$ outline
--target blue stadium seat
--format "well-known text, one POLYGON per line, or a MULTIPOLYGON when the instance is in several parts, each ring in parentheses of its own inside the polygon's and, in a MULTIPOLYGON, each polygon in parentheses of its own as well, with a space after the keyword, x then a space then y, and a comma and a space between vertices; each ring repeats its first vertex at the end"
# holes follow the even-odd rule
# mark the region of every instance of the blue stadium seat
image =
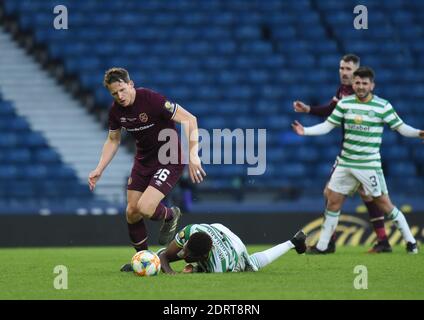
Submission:
POLYGON ((317 149, 311 146, 301 146, 303 147, 296 148, 294 154, 295 158, 299 161, 305 162, 308 163, 313 163, 319 160, 320 159, 320 155, 317 149))
POLYGON ((16 117, 12 119, 11 120, 9 124, 9 129, 13 131, 18 132, 24 133, 30 130, 30 126, 28 122, 25 118, 21 117, 16 117))
POLYGON ((39 180, 44 179, 48 177, 48 169, 46 165, 40 164, 27 164, 29 165, 24 165, 20 167, 19 172, 19 177, 22 179, 35 180, 39 180))
POLYGON ((11 103, 11 102, 3 100, 4 101, 0 100, 0 117, 6 117, 4 116, 14 115, 15 113, 14 109, 11 103))
POLYGON ((389 165, 389 169, 388 171, 390 176, 397 177, 402 177, 415 176, 416 174, 416 168, 414 164, 410 162, 404 162, 396 163, 398 162, 393 162, 389 165))
POLYGON ((305 165, 303 164, 297 163, 295 164, 288 163, 281 165, 279 168, 279 176, 287 178, 302 178, 306 176, 307 170, 305 165))
POLYGON ((382 150, 382 156, 389 161, 404 160, 405 160, 409 159, 411 154, 409 150, 406 146, 402 145, 390 145, 390 147, 384 148, 382 150))
POLYGON ((39 163, 47 164, 51 164, 60 163, 61 159, 60 160, 60 155, 55 151, 53 149, 47 148, 41 148, 37 150, 36 149, 34 156, 34 160, 39 163))
MULTIPOLYGON (((359 53, 363 65, 370 65, 376 70, 377 94, 389 100, 406 123, 421 128, 424 112, 419 103, 424 97, 424 73, 420 72, 424 65, 423 24, 423 1, 364 1, 370 12, 369 29, 358 31, 352 27, 354 1, 333 0, 319 1, 299 0, 293 3, 279 0, 255 1, 234 0, 228 1, 213 0, 202 2, 188 0, 165 3, 161 1, 129 1, 119 0, 105 4, 98 1, 64 1, 72 13, 71 28, 65 32, 58 32, 51 27, 51 11, 56 1, 28 0, 19 1, 3 0, 5 11, 17 17, 21 28, 34 34, 35 41, 47 48, 50 57, 63 61, 66 76, 78 78, 82 87, 93 95, 97 106, 107 109, 113 100, 102 86, 104 69, 114 66, 122 66, 130 70, 136 85, 150 87, 183 104, 198 117, 200 125, 205 128, 266 127, 269 150, 269 169, 264 179, 257 179, 259 185, 280 187, 295 186, 319 194, 323 186, 308 187, 312 176, 325 182, 332 164, 340 150, 340 129, 322 137, 298 137, 291 130, 290 125, 293 119, 300 119, 304 125, 313 125, 321 120, 293 113, 291 105, 293 100, 299 99, 311 104, 327 103, 335 93, 338 86, 337 68, 342 55, 347 52, 359 53), (294 177, 282 177, 281 182, 273 182, 271 176, 281 166, 291 165, 295 158, 302 166, 294 168, 294 177), (120 24, 110 29, 106 39, 104 30, 118 18, 120 24), (50 14, 45 11, 47 2, 50 14), (302 179, 298 184, 293 179, 302 179)), ((12 104, 0 100, 0 129, 11 130, 0 136, 0 147, 8 152, 0 154, 0 166, 24 163, 30 151, 31 160, 40 165, 52 164, 58 170, 50 174, 63 182, 68 178, 76 182, 75 172, 69 168, 61 168, 60 157, 48 147, 48 142, 41 136, 30 133, 31 129, 24 119, 16 118, 12 104), (15 148, 28 148, 19 155, 15 148)), ((412 173, 411 166, 419 166, 423 159, 416 140, 405 139, 387 129, 383 139, 382 154, 390 173, 394 162, 400 166, 392 172, 400 173, 406 161, 416 161, 405 166, 407 172, 412 173)), ((236 169, 229 167, 216 172, 231 175, 205 185, 214 188, 231 185, 236 169)), ((86 190, 76 183, 69 190, 84 197, 86 190)), ((46 186, 46 192, 54 193, 54 186, 46 186)), ((415 174, 422 179, 422 172, 418 168, 415 174)), ((407 187, 413 184, 408 180, 407 187)))
POLYGON ((424 163, 424 149, 422 148, 418 148, 413 151, 413 155, 414 159, 416 159, 418 163, 424 163))
POLYGON ((12 147, 16 146, 19 140, 19 138, 20 136, 15 133, 9 133, 7 132, 0 135, 0 146, 1 148, 12 147))
POLYGON ((0 164, 0 178, 3 182, 6 181, 11 181, 16 179, 18 175, 18 169, 15 165, 7 164, 0 164))
POLYGON ((21 145, 30 148, 34 148, 45 147, 48 145, 46 140, 41 133, 35 131, 28 134, 19 136, 20 144, 21 145))
POLYGON ((8 152, 6 153, 6 157, 5 162, 7 162, 13 164, 23 164, 30 163, 31 159, 31 152, 27 149, 20 149, 15 148, 17 149, 12 149, 8 152))

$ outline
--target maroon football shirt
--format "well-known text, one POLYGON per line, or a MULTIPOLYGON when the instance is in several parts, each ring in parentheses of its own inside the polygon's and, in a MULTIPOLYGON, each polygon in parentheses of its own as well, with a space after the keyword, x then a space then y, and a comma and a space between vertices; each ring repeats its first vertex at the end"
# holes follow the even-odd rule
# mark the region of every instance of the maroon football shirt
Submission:
MULTIPOLYGON (((177 134, 175 122, 172 120, 177 110, 177 105, 168 101, 165 97, 151 90, 144 88, 138 88, 136 91, 136 97, 133 105, 124 108, 115 101, 112 106, 109 112, 109 130, 117 130, 123 128, 136 139, 136 143, 137 151, 134 159, 140 164, 141 173, 147 175, 151 174, 157 167, 161 165, 158 158, 158 152, 161 146, 168 141, 159 141, 158 137, 161 130, 166 129, 173 129, 177 134)), ((181 151, 180 138, 178 141, 179 163, 181 163, 181 151)))
POLYGON ((323 117, 327 117, 331 115, 337 104, 338 100, 339 100, 347 96, 354 94, 354 92, 352 86, 345 85, 341 85, 338 89, 336 94, 334 98, 327 105, 323 106, 311 106, 310 113, 312 115, 320 116, 323 117))

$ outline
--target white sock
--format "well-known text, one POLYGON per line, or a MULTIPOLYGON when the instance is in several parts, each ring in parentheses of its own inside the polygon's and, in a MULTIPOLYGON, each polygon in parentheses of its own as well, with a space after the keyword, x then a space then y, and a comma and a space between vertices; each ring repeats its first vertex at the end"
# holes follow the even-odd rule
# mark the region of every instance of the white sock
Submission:
POLYGON ((271 263, 281 256, 288 252, 291 249, 295 247, 293 243, 291 241, 287 241, 283 243, 282 243, 264 251, 252 254, 250 257, 252 262, 258 267, 258 269, 262 268, 271 263))
POLYGON ((318 250, 323 251, 327 249, 329 241, 337 226, 339 218, 340 212, 341 211, 335 212, 327 210, 325 212, 325 220, 322 226, 319 240, 316 246, 318 250))
POLYGON ((388 216, 388 218, 392 220, 398 229, 401 233, 405 241, 408 242, 415 243, 416 241, 412 234, 408 224, 404 215, 398 208, 394 207, 392 211, 388 216))

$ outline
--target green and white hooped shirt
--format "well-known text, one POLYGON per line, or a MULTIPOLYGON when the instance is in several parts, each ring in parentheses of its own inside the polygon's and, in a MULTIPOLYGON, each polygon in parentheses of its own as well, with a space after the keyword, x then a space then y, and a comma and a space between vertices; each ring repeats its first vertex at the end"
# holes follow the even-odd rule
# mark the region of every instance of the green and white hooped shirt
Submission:
POLYGON ((339 101, 333 112, 327 119, 330 123, 339 126, 344 125, 344 136, 343 145, 341 153, 337 158, 339 166, 348 167, 359 169, 381 169, 381 163, 380 148, 382 140, 383 131, 385 122, 393 131, 404 123, 397 114, 392 106, 389 102, 374 95, 370 101, 366 102, 360 102, 354 94, 339 101))
POLYGON ((175 235, 175 242, 181 249, 189 239, 192 234, 198 232, 205 232, 211 237, 213 245, 210 253, 208 259, 197 264, 201 271, 209 273, 213 273, 233 271, 239 262, 240 257, 235 248, 236 248, 237 244, 233 244, 231 240, 231 235, 227 235, 224 229, 219 229, 219 224, 192 224, 185 227, 175 235))

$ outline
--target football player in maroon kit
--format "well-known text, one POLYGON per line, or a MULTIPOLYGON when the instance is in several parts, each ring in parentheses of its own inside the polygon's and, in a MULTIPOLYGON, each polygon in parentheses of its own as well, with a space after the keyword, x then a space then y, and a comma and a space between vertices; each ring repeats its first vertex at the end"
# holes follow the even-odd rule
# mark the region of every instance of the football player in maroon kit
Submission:
MULTIPOLYGON (((339 100, 354 93, 352 86, 353 76, 354 71, 357 70, 360 65, 360 58, 353 54, 347 54, 342 57, 339 66, 339 73, 341 84, 336 93, 329 104, 324 106, 310 106, 300 101, 295 101, 293 105, 295 112, 309 113, 309 114, 321 117, 327 117, 331 115, 339 100)), ((372 197, 367 195, 359 188, 359 193, 366 207, 367 207, 372 225, 377 236, 377 243, 367 252, 372 253, 377 253, 392 252, 392 250, 388 240, 384 226, 384 214, 377 206, 374 202, 372 197)), ((325 252, 321 252, 314 247, 309 247, 307 253, 335 253, 335 235, 333 235, 326 251, 325 252)), ((327 198, 328 189, 327 190, 327 184, 324 190, 325 197, 327 198)))
MULTIPOLYGON (((90 189, 94 189, 103 172, 111 161, 118 150, 121 138, 122 127, 135 138, 137 150, 127 188, 127 199, 126 216, 129 234, 133 247, 138 251, 148 249, 146 228, 143 219, 162 221, 159 238, 159 244, 166 245, 173 239, 181 213, 178 207, 167 208, 161 202, 177 183, 185 168, 182 155, 180 141, 175 126, 175 122, 183 124, 185 133, 189 142, 189 173, 193 183, 200 183, 206 174, 202 167, 198 152, 198 129, 196 117, 177 104, 168 100, 160 94, 145 88, 136 88, 127 71, 121 68, 112 68, 106 71, 104 78, 104 85, 115 99, 109 111, 109 133, 103 148, 99 162, 96 168, 89 174, 88 181, 90 189), (167 142, 158 136, 165 130, 174 134, 167 142), (169 147, 168 153, 175 156, 170 158, 165 156, 166 152, 161 151, 161 147, 169 147)), ((125 264, 120 271, 132 271, 131 264, 125 264)))

